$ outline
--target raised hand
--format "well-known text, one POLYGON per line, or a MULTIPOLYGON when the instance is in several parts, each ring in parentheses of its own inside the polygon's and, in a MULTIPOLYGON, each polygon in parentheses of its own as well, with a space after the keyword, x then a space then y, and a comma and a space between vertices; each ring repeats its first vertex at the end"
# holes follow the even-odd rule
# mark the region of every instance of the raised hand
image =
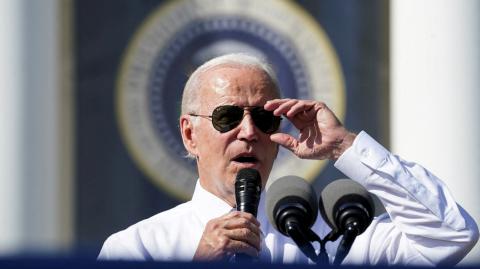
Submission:
POLYGON ((331 110, 322 102, 308 100, 286 99, 275 99, 267 102, 264 106, 265 109, 271 111, 278 116, 283 115, 290 120, 299 131, 299 137, 295 138, 290 135, 283 133, 276 133, 271 135, 270 139, 288 149, 300 158, 307 159, 337 159, 353 142, 355 135, 344 128, 344 127, 331 110))

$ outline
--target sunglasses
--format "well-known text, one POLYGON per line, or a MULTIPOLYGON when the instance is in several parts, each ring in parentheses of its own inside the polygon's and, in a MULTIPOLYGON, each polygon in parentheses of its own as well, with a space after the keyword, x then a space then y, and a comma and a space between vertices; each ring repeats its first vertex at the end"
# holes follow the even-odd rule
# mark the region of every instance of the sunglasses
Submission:
POLYGON ((253 121, 256 127, 266 134, 270 134, 276 132, 279 128, 281 120, 281 116, 274 116, 273 111, 268 111, 258 106, 244 106, 226 105, 222 105, 217 107, 213 110, 212 115, 208 115, 188 114, 191 116, 195 116, 207 118, 211 119, 214 128, 220 132, 223 133, 227 132, 237 127, 241 122, 243 120, 245 107, 249 110, 253 121))

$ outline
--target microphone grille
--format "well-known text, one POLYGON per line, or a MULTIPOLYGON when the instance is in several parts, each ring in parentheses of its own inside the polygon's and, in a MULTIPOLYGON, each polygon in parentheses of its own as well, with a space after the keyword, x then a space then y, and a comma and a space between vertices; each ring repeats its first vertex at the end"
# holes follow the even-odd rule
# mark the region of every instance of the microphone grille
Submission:
POLYGON ((275 208, 278 203, 283 199, 287 197, 296 197, 301 199, 308 203, 310 207, 313 214, 312 219, 313 220, 311 224, 309 223, 310 227, 314 223, 317 217, 318 211, 317 197, 315 192, 310 184, 302 178, 297 176, 289 175, 277 179, 271 183, 268 187, 266 191, 266 208, 269 220, 272 225, 275 229, 279 230, 275 218, 275 208))
POLYGON ((237 173, 236 180, 244 180, 248 181, 259 182, 260 184, 261 178, 261 177, 259 173, 256 169, 248 168, 243 168, 237 173))
POLYGON ((325 187, 321 192, 319 202, 319 206, 321 214, 326 222, 329 224, 332 229, 338 229, 335 219, 335 214, 336 206, 337 202, 343 198, 348 196, 353 199, 360 200, 367 205, 370 215, 373 216, 373 201, 371 196, 369 192, 360 184, 350 179, 339 179, 332 182, 325 187))
POLYGON ((237 210, 250 213, 256 217, 261 193, 261 177, 258 171, 254 169, 248 168, 244 168, 239 171, 236 178, 235 185, 235 192, 236 206, 237 210))

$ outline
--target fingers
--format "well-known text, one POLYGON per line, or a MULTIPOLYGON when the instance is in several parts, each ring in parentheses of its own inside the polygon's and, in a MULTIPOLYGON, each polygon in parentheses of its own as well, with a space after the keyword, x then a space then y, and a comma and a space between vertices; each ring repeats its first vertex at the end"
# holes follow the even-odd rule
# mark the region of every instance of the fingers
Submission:
POLYGON ((255 224, 258 228, 260 225, 260 224, 256 218, 251 214, 246 212, 238 211, 233 211, 223 216, 224 219, 229 220, 231 219, 240 221, 242 219, 247 220, 245 221, 255 224))
MULTIPOLYGON (((338 145, 350 132, 345 129, 334 113, 322 102, 307 100, 285 99, 275 99, 266 102, 264 109, 271 111, 277 116, 282 115, 286 116, 289 120, 299 131, 299 136, 297 139, 287 134, 281 133, 277 133, 270 135, 270 139, 288 149, 300 158, 309 159, 332 159, 339 155, 333 152, 335 150, 340 147, 338 145)), ((339 153, 344 151, 337 150, 339 153)), ((344 144, 348 146, 352 144, 344 144)))
POLYGON ((315 116, 316 110, 314 109, 315 103, 313 102, 306 102, 300 101, 296 103, 295 103, 289 110, 286 115, 287 117, 291 118, 298 114, 303 112, 307 119, 308 118, 314 118, 315 116))
POLYGON ((259 249, 258 249, 247 243, 239 240, 233 240, 230 238, 225 237, 223 241, 223 246, 222 248, 225 253, 228 253, 228 256, 231 256, 232 254, 239 253, 243 253, 253 257, 258 257, 259 255, 259 249))
POLYGON ((215 260, 227 258, 235 253, 243 253, 252 256, 257 257, 259 254, 261 242, 261 235, 260 224, 253 215, 245 212, 231 212, 219 218, 213 219, 207 223, 203 234, 196 251, 194 259, 199 260, 215 260))
POLYGON ((308 100, 286 99, 274 99, 267 102, 264 106, 265 109, 271 111, 277 116, 284 115, 289 118, 293 118, 298 114, 302 112, 311 116, 315 115, 316 110, 314 109, 316 105, 319 107, 323 106, 324 104, 319 102, 308 100))
POLYGON ((228 230, 226 233, 229 238, 247 243, 254 247, 259 251, 260 250, 261 232, 259 225, 259 223, 253 215, 243 212, 233 212, 227 215, 227 220, 224 227, 228 230))
POLYGON ((274 115, 278 116, 283 115, 294 105, 297 103, 297 100, 289 99, 285 99, 285 102, 281 103, 278 104, 278 108, 277 106, 273 111, 274 115))
POLYGON ((293 152, 297 152, 295 151, 297 150, 299 141, 290 135, 283 133, 275 133, 270 136, 270 140, 280 145, 293 152))
MULTIPOLYGON (((252 219, 247 218, 243 217, 236 217, 232 218, 225 222, 225 226, 224 227, 231 230, 236 229, 240 229, 245 228, 251 231, 257 235, 259 236, 261 233, 258 221, 250 214, 242 212, 237 212, 240 213, 247 214, 251 216, 252 219)), ((238 214, 234 214, 235 217, 238 214)))
MULTIPOLYGON (((227 238, 231 239, 232 243, 237 244, 235 243, 241 242, 243 246, 243 244, 247 244, 248 246, 253 248, 258 252, 260 251, 261 239, 260 235, 255 233, 250 230, 246 228, 238 228, 231 230, 227 230, 225 234, 227 238)), ((237 252, 241 250, 237 249, 237 252)))

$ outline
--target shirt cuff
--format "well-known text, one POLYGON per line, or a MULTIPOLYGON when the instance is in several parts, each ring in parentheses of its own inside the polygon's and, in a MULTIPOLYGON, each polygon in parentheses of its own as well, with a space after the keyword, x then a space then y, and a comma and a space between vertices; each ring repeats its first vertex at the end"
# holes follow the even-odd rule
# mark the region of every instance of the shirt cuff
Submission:
POLYGON ((365 181, 369 175, 371 175, 374 169, 381 166, 387 159, 390 151, 387 150, 364 131, 361 131, 356 137, 353 143, 338 159, 335 163, 334 166, 347 176, 365 186, 365 181))

